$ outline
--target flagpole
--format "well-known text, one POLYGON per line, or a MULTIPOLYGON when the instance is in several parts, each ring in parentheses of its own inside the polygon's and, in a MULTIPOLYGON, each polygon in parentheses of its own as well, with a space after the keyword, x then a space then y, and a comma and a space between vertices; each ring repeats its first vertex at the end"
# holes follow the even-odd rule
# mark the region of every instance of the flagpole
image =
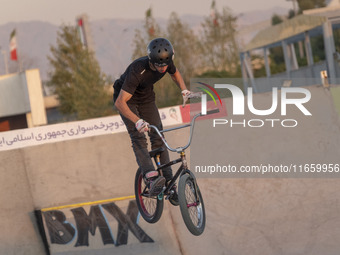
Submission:
POLYGON ((19 68, 19 72, 22 72, 22 62, 20 56, 19 58, 19 53, 18 56, 18 60, 19 68))
POLYGON ((19 39, 19 35, 21 35, 16 33, 16 45, 17 55, 17 59, 19 67, 19 73, 23 72, 22 71, 22 62, 21 55, 19 51, 19 45, 18 43, 19 39))
POLYGON ((18 47, 18 42, 17 38, 16 29, 14 29, 11 34, 10 37, 10 50, 11 60, 16 61, 17 61, 17 63, 19 71, 20 73, 22 70, 22 63, 20 58, 19 60, 18 47))
POLYGON ((4 57, 5 69, 6 74, 8 74, 8 67, 7 52, 4 50, 2 50, 1 53, 2 53, 4 57))

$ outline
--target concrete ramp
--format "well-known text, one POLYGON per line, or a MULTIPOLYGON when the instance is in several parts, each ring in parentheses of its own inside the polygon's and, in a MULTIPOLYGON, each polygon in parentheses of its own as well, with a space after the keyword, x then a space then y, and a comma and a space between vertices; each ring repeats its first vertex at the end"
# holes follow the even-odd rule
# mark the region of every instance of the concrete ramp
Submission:
POLYGON ((139 214, 135 200, 130 198, 125 199, 123 198, 110 201, 102 202, 101 204, 91 203, 93 205, 73 205, 62 208, 48 208, 42 210, 43 223, 46 235, 46 240, 51 254, 100 254, 135 254, 138 250, 138 254, 180 254, 178 242, 170 213, 166 210, 161 221, 154 224, 149 224, 142 220, 139 214))
MULTIPOLYGON (((31 146, 11 147, 22 142, 28 143, 39 137, 32 128, 29 134, 0 133, 0 147, 8 143, 9 148, 0 152, 0 195, 1 211, 0 254, 13 255, 29 254, 40 255, 49 253, 61 255, 152 254, 260 254, 316 254, 331 255, 339 253, 340 219, 340 173, 333 172, 331 176, 321 175, 284 176, 275 174, 270 176, 238 176, 197 174, 207 213, 206 230, 200 237, 192 236, 184 225, 179 209, 166 202, 162 218, 155 224, 147 224, 137 213, 133 198, 134 192, 133 186, 135 172, 137 168, 127 133, 104 134, 63 141, 62 133, 55 133, 58 141, 31 146), (46 251, 34 214, 35 209, 40 211, 48 248, 46 251), (124 196, 126 200, 115 200, 124 196)), ((269 128, 248 130, 239 127, 224 129, 224 134, 210 130, 212 120, 200 120, 194 134, 192 147, 188 154, 192 171, 196 170, 196 153, 205 153, 207 161, 200 161, 197 165, 223 163, 229 163, 236 166, 262 164, 309 164, 314 163, 339 164, 340 138, 340 120, 337 105, 339 98, 338 87, 328 90, 318 86, 309 86, 313 98, 306 106, 313 115, 307 119, 292 107, 287 118, 299 120, 299 128, 269 128), (216 147, 210 145, 211 140, 215 142, 216 147)), ((165 135, 172 146, 182 145, 188 136, 188 129, 165 135)), ((254 102, 259 102, 258 108, 270 106, 271 95, 267 93, 254 95, 254 102)), ((232 100, 226 99, 228 118, 231 118, 232 100)), ((111 126, 98 119, 97 129, 111 126)), ((75 131, 74 126, 68 129, 58 126, 58 130, 75 131)), ((39 134, 46 134, 47 141, 49 132, 39 130, 39 134)), ((255 118, 251 114, 243 118, 255 118)), ((74 124, 81 127, 84 123, 74 124)), ((55 136, 50 133, 51 141, 55 136)), ((171 154, 173 160, 177 154, 171 154)), ((274 114, 272 118, 280 118, 274 114)))
POLYGON ((202 236, 198 237, 191 236, 184 225, 177 208, 170 208, 175 220, 175 228, 182 247, 183 254, 251 254, 255 255, 272 254, 325 254, 329 255, 338 254, 340 247, 339 243, 340 229, 339 202, 340 180, 318 179, 200 179, 199 184, 204 195, 207 217, 206 229, 202 236))
POLYGON ((44 247, 39 234, 34 214, 34 200, 32 196, 30 183, 28 179, 24 161, 22 157, 22 151, 18 150, 6 151, 0 153, 0 185, 1 189, 0 196, 0 223, 1 227, 0 238, 0 254, 8 255, 33 254, 44 254, 44 247))

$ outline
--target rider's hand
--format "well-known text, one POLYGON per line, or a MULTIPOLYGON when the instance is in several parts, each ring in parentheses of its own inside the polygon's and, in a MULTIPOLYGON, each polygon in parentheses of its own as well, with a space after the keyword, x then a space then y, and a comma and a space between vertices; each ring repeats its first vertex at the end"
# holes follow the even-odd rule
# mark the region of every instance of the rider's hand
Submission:
POLYGON ((201 92, 197 92, 195 93, 188 90, 184 90, 182 91, 183 101, 183 106, 181 107, 185 107, 185 105, 188 99, 193 98, 198 98, 202 96, 202 93, 201 92))
POLYGON ((144 119, 139 119, 135 124, 136 129, 141 133, 149 131, 149 123, 143 120, 144 119))
POLYGON ((183 107, 184 107, 187 101, 190 97, 191 92, 190 91, 185 89, 185 91, 184 89, 181 93, 183 98, 183 107))

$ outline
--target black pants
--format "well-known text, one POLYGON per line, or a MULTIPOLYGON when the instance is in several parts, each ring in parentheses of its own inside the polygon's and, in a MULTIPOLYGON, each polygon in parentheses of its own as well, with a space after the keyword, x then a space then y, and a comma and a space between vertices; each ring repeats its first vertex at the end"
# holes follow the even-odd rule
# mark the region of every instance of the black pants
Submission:
MULTIPOLYGON (((152 160, 149 155, 145 133, 140 133, 136 128, 134 123, 128 119, 121 115, 131 139, 133 150, 135 154, 136 159, 139 166, 142 170, 144 174, 152 170, 155 170, 152 160)), ((164 129, 163 128, 159 113, 157 108, 155 102, 152 102, 144 104, 128 104, 130 110, 142 119, 152 125, 156 126, 160 130, 164 129)), ((152 150, 163 146, 164 150, 160 156, 160 161, 162 165, 170 161, 168 151, 165 145, 154 129, 151 129, 148 134, 150 139, 151 145, 152 150)), ((163 169, 163 174, 167 181, 172 178, 172 173, 171 166, 167 168, 163 169)))

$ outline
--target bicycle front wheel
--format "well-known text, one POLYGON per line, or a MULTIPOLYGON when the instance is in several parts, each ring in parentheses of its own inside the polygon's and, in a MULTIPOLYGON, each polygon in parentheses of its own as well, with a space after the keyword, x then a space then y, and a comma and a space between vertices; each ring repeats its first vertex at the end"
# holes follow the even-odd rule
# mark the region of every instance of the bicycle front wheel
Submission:
POLYGON ((150 223, 154 223, 158 221, 159 220, 161 216, 163 211, 164 201, 163 199, 159 199, 158 196, 154 196, 150 197, 148 191, 148 189, 144 183, 142 171, 139 168, 136 173, 135 180, 135 195, 138 208, 140 213, 144 219, 146 221, 150 223))
POLYGON ((197 184, 197 182, 195 186, 195 179, 188 174, 183 174, 180 179, 178 190, 179 203, 182 216, 185 223, 188 229, 192 234, 197 236, 202 234, 205 228, 205 224, 206 220, 205 210, 202 196, 197 184))

